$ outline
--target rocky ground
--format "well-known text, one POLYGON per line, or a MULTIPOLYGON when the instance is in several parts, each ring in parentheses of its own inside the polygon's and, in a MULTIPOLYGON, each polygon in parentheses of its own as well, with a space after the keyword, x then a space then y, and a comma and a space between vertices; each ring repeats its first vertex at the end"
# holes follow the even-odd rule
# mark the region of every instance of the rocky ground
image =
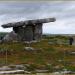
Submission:
MULTIPOLYGON (((35 72, 35 70, 40 72, 41 71, 46 71, 44 72, 48 71, 50 72, 63 70, 63 69, 75 71, 75 47, 74 45, 70 46, 68 41, 68 37, 64 36, 51 36, 53 37, 47 36, 49 37, 43 37, 41 41, 39 42, 31 43, 29 44, 28 42, 28 44, 24 42, 25 43, 21 42, 15 42, 1 43, 0 46, 0 65, 1 69, 5 69, 1 66, 16 65, 23 65, 24 68, 22 69, 20 66, 20 70, 25 70, 25 67, 27 71, 30 72, 30 71, 35 72)), ((14 66, 10 66, 14 69, 17 67, 14 66)), ((10 69, 9 67, 8 69, 10 69)))

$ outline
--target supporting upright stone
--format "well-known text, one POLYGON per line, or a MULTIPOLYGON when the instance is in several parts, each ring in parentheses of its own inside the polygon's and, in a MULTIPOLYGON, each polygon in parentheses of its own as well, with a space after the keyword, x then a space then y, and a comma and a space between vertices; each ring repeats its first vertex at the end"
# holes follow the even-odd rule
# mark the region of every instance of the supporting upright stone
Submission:
POLYGON ((40 40, 42 37, 42 23, 38 24, 35 25, 34 34, 34 40, 40 40))

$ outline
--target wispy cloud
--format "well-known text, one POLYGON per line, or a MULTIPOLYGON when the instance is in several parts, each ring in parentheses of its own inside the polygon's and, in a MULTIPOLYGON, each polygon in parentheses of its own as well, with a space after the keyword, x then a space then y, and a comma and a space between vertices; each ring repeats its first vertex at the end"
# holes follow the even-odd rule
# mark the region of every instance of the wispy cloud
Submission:
MULTIPOLYGON (((45 18, 50 17, 54 17, 56 18, 56 22, 52 23, 44 24, 43 27, 43 33, 58 33, 56 34, 61 33, 67 33, 65 34, 69 33, 71 34, 73 33, 74 35, 75 31, 74 32, 75 28, 75 25, 74 27, 75 21, 75 1, 49 1, 37 2, 39 1, 35 2, 30 2, 32 1, 28 2, 18 2, 14 1, 16 2, 1 2, 0 5, 0 25, 6 23, 18 21, 32 19, 45 18)), ((5 31, 3 30, 7 31, 7 29, 4 29, 0 27, 0 31, 5 31)), ((9 31, 12 29, 8 30, 9 31)))

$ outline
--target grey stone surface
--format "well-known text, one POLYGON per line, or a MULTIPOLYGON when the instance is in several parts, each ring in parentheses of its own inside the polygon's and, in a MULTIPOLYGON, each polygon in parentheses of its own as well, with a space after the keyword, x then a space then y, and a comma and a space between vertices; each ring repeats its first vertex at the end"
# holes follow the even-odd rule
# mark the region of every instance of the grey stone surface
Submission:
POLYGON ((5 36, 3 39, 4 42, 13 41, 17 40, 17 34, 13 31, 11 32, 6 35, 5 36))
POLYGON ((53 22, 57 19, 53 18, 47 18, 43 19, 40 19, 30 20, 17 22, 5 24, 1 26, 5 28, 12 27, 18 27, 31 24, 35 24, 40 23, 38 24, 43 23, 53 22))
POLYGON ((31 51, 32 50, 36 50, 32 47, 25 47, 24 50, 31 51))
MULTIPOLYGON (((11 27, 13 27, 13 31, 16 33, 18 38, 16 38, 20 41, 31 41, 35 40, 39 41, 41 39, 42 35, 42 23, 54 22, 55 20, 55 18, 47 18, 45 19, 41 19, 31 20, 18 22, 14 23, 10 23, 2 25, 2 27, 6 28, 11 27)), ((9 35, 5 35, 7 36, 3 39, 7 39, 7 41, 12 40, 13 40, 14 37, 12 35, 14 34, 10 33, 9 35)))

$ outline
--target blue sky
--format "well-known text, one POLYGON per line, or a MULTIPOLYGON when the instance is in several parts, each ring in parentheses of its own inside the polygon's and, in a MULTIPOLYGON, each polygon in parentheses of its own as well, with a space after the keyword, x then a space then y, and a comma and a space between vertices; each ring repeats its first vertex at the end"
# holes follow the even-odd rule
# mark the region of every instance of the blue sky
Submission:
POLYGON ((56 22, 43 24, 43 33, 58 34, 75 34, 75 1, 40 1, 42 2, 38 1, 34 2, 28 1, 29 2, 23 1, 10 1, 12 2, 6 1, 2 1, 1 3, 0 1, 0 32, 8 32, 12 31, 12 28, 9 28, 5 29, 1 27, 2 24, 10 23, 11 22, 22 21, 32 19, 47 18, 54 17, 56 18, 56 22))

